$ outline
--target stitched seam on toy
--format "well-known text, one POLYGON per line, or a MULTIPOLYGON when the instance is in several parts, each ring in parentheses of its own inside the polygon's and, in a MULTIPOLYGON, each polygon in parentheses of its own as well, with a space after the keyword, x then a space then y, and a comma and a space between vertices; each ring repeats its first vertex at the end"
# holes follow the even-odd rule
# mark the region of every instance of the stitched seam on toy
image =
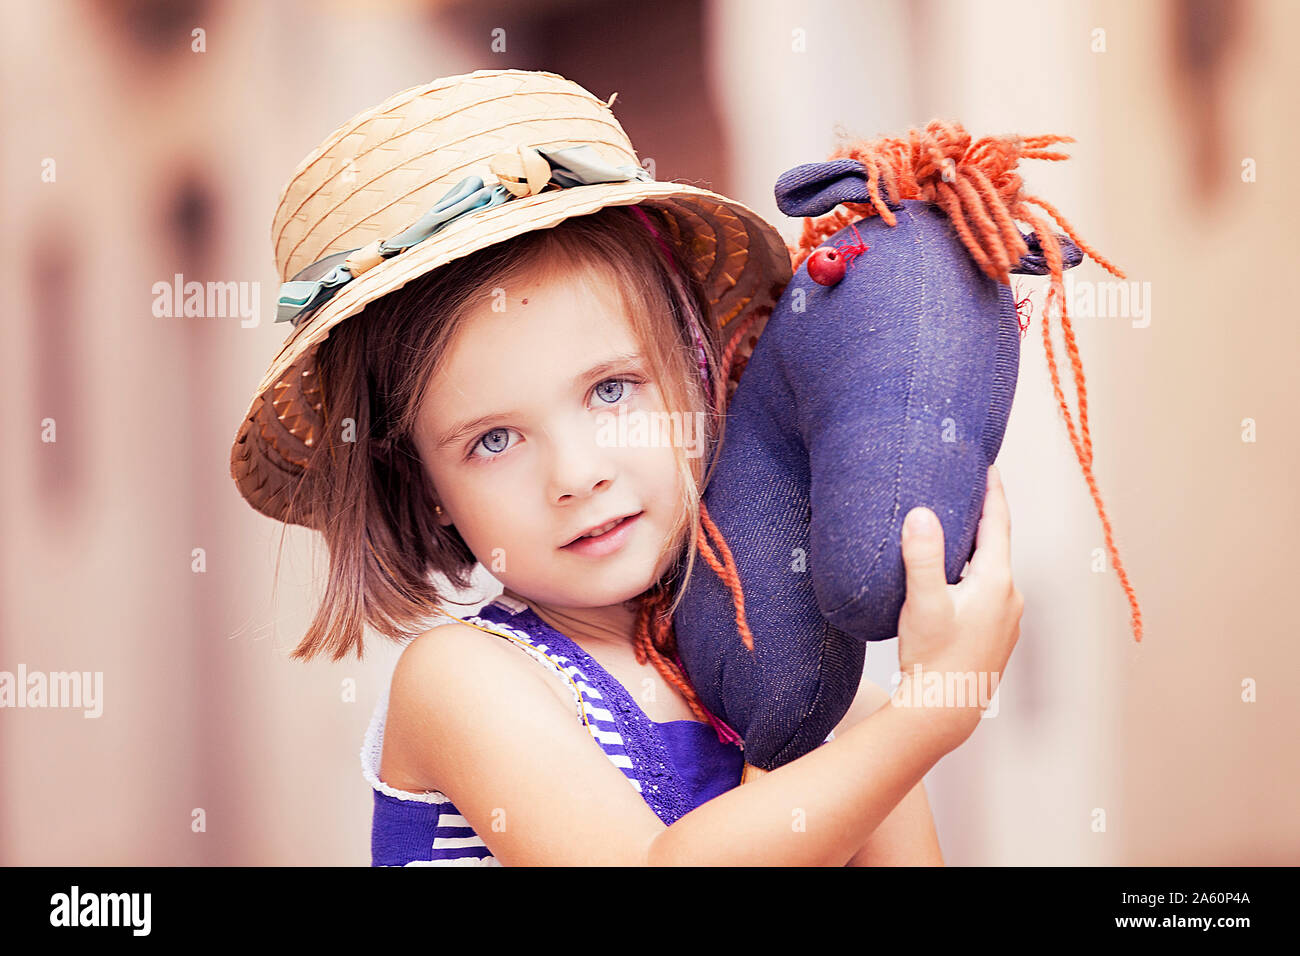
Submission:
MULTIPOLYGON (((1013 330, 1011 316, 1014 312, 1014 293, 1011 293, 1010 312, 1002 307, 1005 299, 1000 283, 997 292, 999 304, 996 314, 995 335, 996 348, 993 356, 990 394, 987 414, 980 435, 980 447, 991 462, 996 456, 996 450, 991 448, 991 438, 1003 410, 996 400, 1013 373, 1018 373, 1018 363, 1012 363, 1011 354, 1015 350, 1019 336, 1018 316, 1013 330)), ((1008 419, 1014 393, 1014 385, 1006 407, 1008 419)), ((1005 437, 1005 423, 1002 424, 1002 434, 998 439, 999 448, 1005 437)))
MULTIPOLYGON (((863 597, 869 586, 868 581, 882 558, 889 541, 889 537, 882 537, 874 556, 863 570, 863 583, 856 592, 835 607, 823 613, 823 617, 830 617, 863 597)), ((897 520, 901 508, 900 495, 902 481, 901 474, 903 467, 903 448, 907 445, 905 436, 899 446, 896 462, 893 492, 893 513, 890 524, 891 529, 897 520)), ((916 367, 920 331, 918 327, 907 376, 908 383, 907 420, 911 421, 914 402, 916 367)), ((930 241, 924 230, 917 229, 917 244, 921 265, 920 274, 926 274, 926 244, 930 241)), ((925 297, 928 292, 925 282, 920 282, 921 298, 921 315, 925 314, 925 297)), ((901 210, 914 225, 916 217, 912 215, 910 206, 904 202, 901 210)))
POLYGON ((773 759, 777 766, 781 765, 783 756, 790 747, 797 736, 804 722, 812 714, 820 700, 824 682, 824 672, 827 640, 830 630, 836 629, 823 619, 825 631, 819 644, 819 658, 817 666, 817 683, 812 702, 800 718, 794 732, 789 735, 776 753, 773 759))
MULTIPOLYGON (((1011 315, 1006 314, 1000 306, 997 310, 995 333, 996 346, 992 364, 992 385, 990 390, 986 416, 980 435, 980 449, 991 464, 1004 441, 1015 390, 1014 380, 1010 389, 1003 418, 1003 409, 995 402, 999 392, 1000 376, 1018 376, 1019 351, 1017 347, 1020 334, 1019 321, 1014 312, 1014 292, 1011 296, 1011 315), (995 425, 1000 425, 1002 432, 998 439, 998 449, 991 449, 991 433, 995 425), (1015 363, 1011 358, 1014 349, 1015 363)), ((965 523, 973 513, 976 517, 976 531, 983 508, 978 480, 972 486, 971 495, 967 503, 961 533, 965 533, 965 523)), ((1000 287, 998 294, 1001 307, 1003 294, 1000 287)), ((987 475, 983 492, 987 496, 987 475)))

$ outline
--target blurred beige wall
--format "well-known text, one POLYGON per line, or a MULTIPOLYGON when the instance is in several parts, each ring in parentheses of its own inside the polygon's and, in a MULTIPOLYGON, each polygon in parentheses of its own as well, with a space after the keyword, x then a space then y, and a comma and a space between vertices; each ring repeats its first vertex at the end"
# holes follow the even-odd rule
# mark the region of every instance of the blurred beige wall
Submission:
MULTIPOLYGON (((0 42, 0 293, 5 308, 1 424, 11 438, 0 484, 0 670, 103 672, 103 715, 56 709, 0 709, 0 862, 15 864, 368 864, 371 797, 356 760, 363 732, 398 651, 373 638, 363 662, 292 664, 285 658, 310 619, 315 593, 310 535, 288 533, 277 601, 271 591, 281 530, 246 506, 228 477, 228 448, 252 391, 281 340, 268 230, 279 191, 298 161, 338 124, 397 90, 449 74, 496 66, 555 70, 604 95, 619 90, 615 111, 660 178, 704 182, 749 204, 795 237, 771 199, 774 179, 788 167, 825 158, 837 125, 858 136, 899 131, 939 115, 961 120, 973 134, 1066 132, 1078 139, 1066 164, 1028 163, 1024 178, 1137 283, 1150 283, 1150 322, 1076 315, 1099 485, 1144 615, 1145 639, 1136 646, 1114 570, 1093 570, 1102 529, 1052 396, 1040 334, 1042 280, 1020 280, 1036 303, 1000 464, 1013 516, 1013 566, 1028 603, 996 715, 926 777, 946 857, 953 864, 1250 864, 1300 861, 1300 824, 1295 816, 1297 700, 1287 681, 1299 661, 1287 607, 1285 538, 1296 531, 1297 448, 1288 425, 1298 340, 1284 280, 1296 254, 1297 193, 1285 179, 1298 134, 1286 119, 1300 68, 1282 47, 1300 28, 1300 8, 1283 0, 1250 3, 760 2, 669 3, 644 20, 575 0, 551 3, 61 3, 11 9, 0 42), (192 280, 260 283, 260 322, 154 316, 152 286, 179 273, 192 280), (506 29, 507 53, 491 52, 491 28, 506 29), (56 442, 41 441, 44 419, 55 420, 56 442), (1242 182, 1244 159, 1255 160, 1256 182, 1242 182)), ((886 685, 897 661, 893 641, 869 649, 868 675, 886 685)), ((1071 274, 1082 283, 1110 278, 1091 262, 1071 274)))

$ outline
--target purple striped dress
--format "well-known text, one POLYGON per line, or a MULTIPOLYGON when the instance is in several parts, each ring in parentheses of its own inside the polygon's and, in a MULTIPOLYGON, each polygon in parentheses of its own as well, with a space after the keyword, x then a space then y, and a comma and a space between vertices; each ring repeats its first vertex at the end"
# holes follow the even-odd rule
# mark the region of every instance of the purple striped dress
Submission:
MULTIPOLYGON (((740 747, 720 741, 712 725, 693 720, 651 721, 619 682, 571 640, 545 623, 527 605, 502 595, 467 620, 514 642, 551 671, 574 695, 575 717, 584 723, 605 754, 666 825, 739 783, 744 757, 740 747)), ((372 866, 464 865, 499 865, 486 845, 444 793, 433 791, 416 793, 396 790, 378 779, 388 696, 386 690, 375 708, 361 753, 363 774, 373 791, 372 866)))

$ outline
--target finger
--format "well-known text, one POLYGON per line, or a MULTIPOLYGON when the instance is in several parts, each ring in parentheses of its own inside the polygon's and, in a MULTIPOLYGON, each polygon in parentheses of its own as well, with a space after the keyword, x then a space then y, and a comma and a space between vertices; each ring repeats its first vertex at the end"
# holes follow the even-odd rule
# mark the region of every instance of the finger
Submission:
POLYGON ((910 510, 904 523, 901 541, 906 574, 906 602, 912 610, 923 615, 940 612, 947 606, 949 599, 946 593, 947 584, 944 566, 944 548, 943 529, 933 511, 922 506, 910 510))
POLYGON ((1006 575, 1010 573, 1010 518, 1003 485, 996 466, 989 466, 984 508, 977 532, 976 549, 970 561, 972 574, 994 573, 1006 575))

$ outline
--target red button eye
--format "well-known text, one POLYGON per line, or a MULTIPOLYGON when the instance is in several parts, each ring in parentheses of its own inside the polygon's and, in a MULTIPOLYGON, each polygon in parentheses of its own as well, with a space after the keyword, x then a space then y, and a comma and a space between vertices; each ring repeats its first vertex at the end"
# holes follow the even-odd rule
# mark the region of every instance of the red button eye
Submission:
POLYGON ((825 286, 835 285, 842 280, 848 267, 853 264, 855 259, 870 248, 863 241, 856 228, 856 224, 852 224, 853 240, 842 238, 832 246, 819 247, 808 257, 807 268, 809 276, 818 283, 825 286))
POLYGON ((846 271, 846 265, 844 257, 834 248, 828 246, 824 246, 817 249, 812 253, 807 262, 807 273, 816 282, 824 286, 833 286, 843 279, 846 271))

